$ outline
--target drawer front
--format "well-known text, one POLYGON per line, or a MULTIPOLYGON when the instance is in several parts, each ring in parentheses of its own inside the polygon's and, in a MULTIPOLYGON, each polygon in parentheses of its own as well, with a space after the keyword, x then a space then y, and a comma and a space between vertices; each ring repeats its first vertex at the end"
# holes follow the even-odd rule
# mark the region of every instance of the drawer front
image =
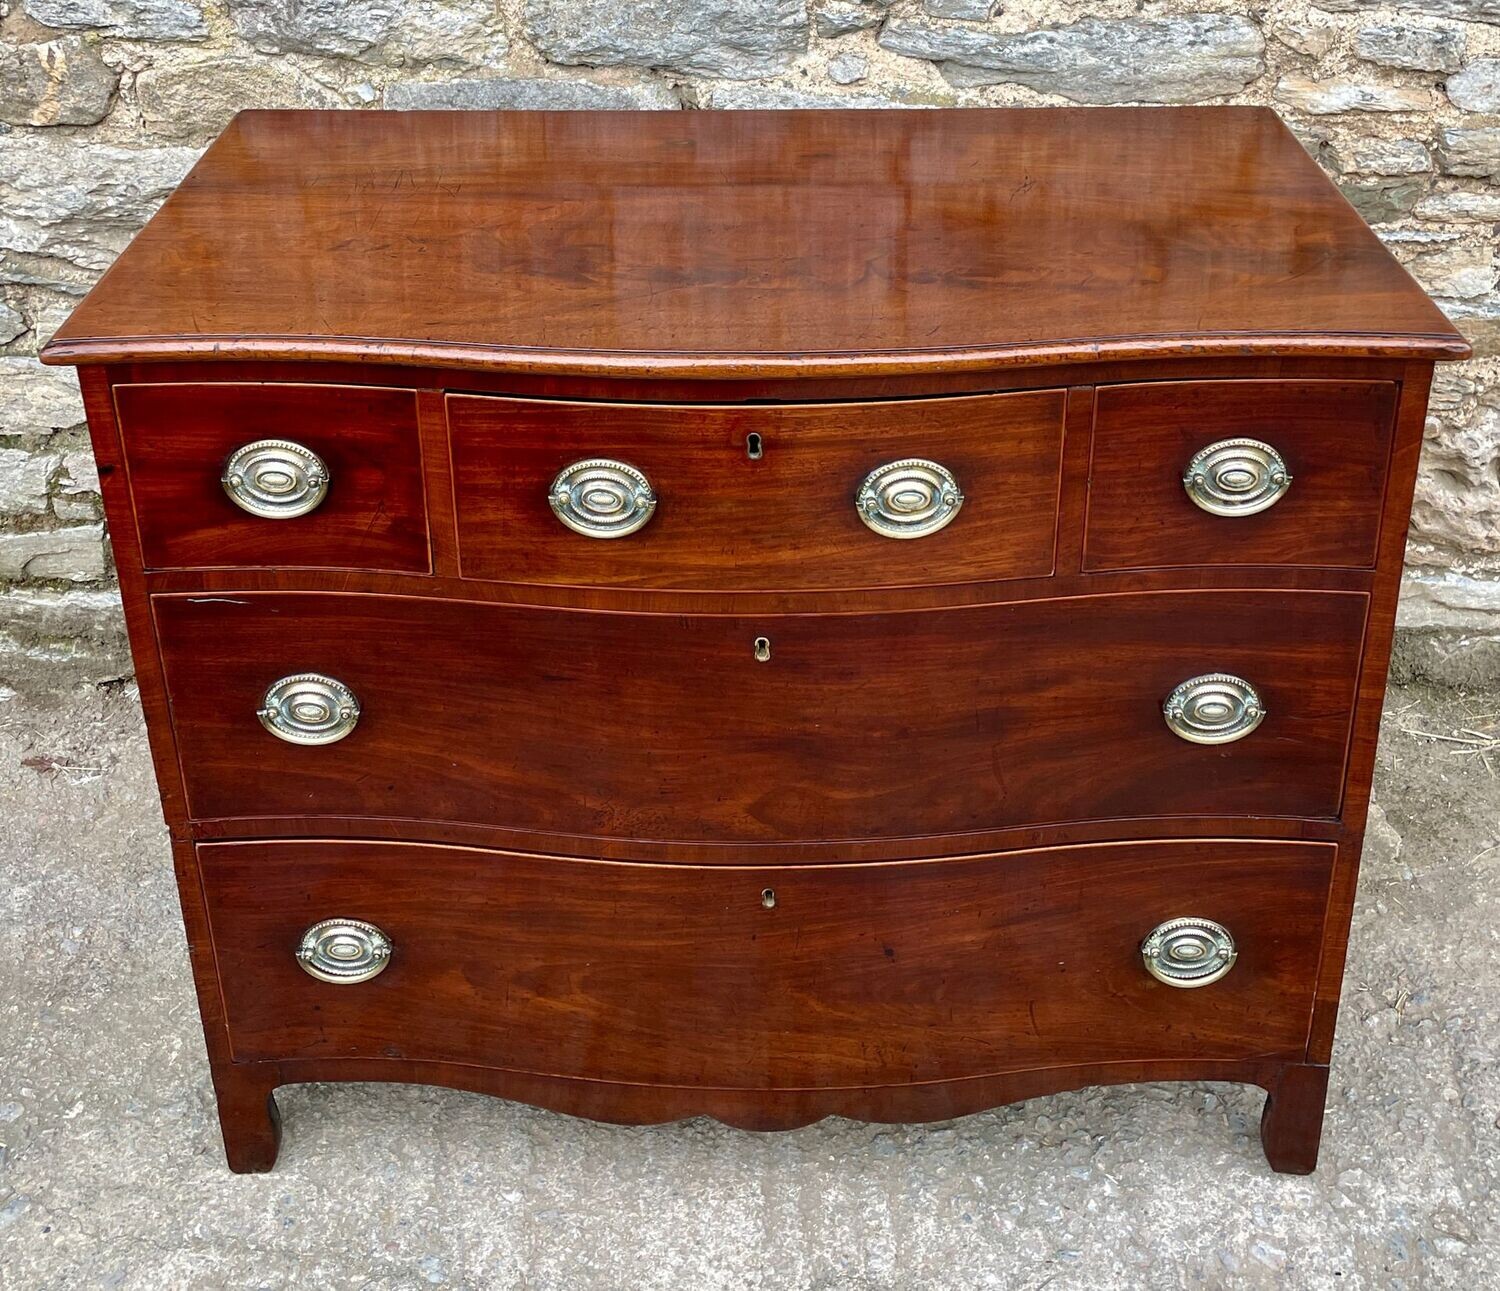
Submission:
POLYGON ((1088 570, 1204 565, 1282 565, 1371 568, 1376 560, 1397 392, 1391 382, 1239 380, 1169 382, 1101 387, 1097 390, 1084 567, 1088 570), (1183 482, 1196 458, 1203 482, 1190 491, 1183 482), (1279 460, 1291 481, 1282 488, 1273 482, 1279 460), (1219 510, 1203 509, 1194 496, 1219 510))
POLYGON ((735 617, 594 613, 363 595, 163 596, 154 601, 190 808, 197 818, 248 816, 377 816, 476 822, 535 832, 662 840, 760 841, 903 837, 1082 819, 1207 813, 1326 817, 1338 814, 1366 605, 1363 593, 1190 592, 1096 597, 884 615, 735 617), (1224 672, 1250 681, 1269 715, 1245 738, 1218 746, 1187 742, 1166 727, 1162 702, 1186 679, 1224 672), (340 742, 309 747, 275 738, 257 718, 272 682, 311 671, 345 684, 360 705, 357 725, 340 742))
POLYGON ((1065 394, 1054 390, 982 397, 833 405, 730 407, 621 406, 450 396, 448 402, 462 571, 468 577, 540 584, 600 585, 689 590, 792 590, 897 586, 1047 576, 1053 568, 1065 394), (912 459, 933 462, 951 475, 960 504, 928 514, 923 505, 947 484, 940 475, 888 472, 871 486, 871 504, 896 517, 892 529, 917 536, 895 539, 866 525, 855 499, 873 471, 912 459), (569 528, 553 509, 554 484, 574 463, 615 463, 592 505, 586 476, 574 475, 568 512, 588 533, 569 528), (649 508, 649 517, 630 533, 624 531, 649 508), (637 500, 646 486, 655 507, 637 500))
POLYGON ((599 1080, 715 1087, 802 1088, 956 1079, 1025 1067, 1172 1058, 1231 1059, 1303 1052, 1317 974, 1333 844, 1207 841, 1082 846, 942 861, 784 868, 723 868, 592 862, 410 844, 308 841, 203 845, 198 850, 235 1059, 351 1056, 436 1059, 599 1080), (1180 990, 1146 972, 1140 945, 1158 924, 1180 917, 1210 920, 1228 930, 1236 957, 1219 981, 1180 990), (391 947, 381 972, 365 981, 326 982, 304 971, 295 956, 306 929, 330 919, 368 922, 391 947))
POLYGON ((154 569, 251 566, 360 569, 425 573, 431 569, 414 391, 337 386, 214 383, 194 385, 122 385, 114 391, 146 567, 154 569))

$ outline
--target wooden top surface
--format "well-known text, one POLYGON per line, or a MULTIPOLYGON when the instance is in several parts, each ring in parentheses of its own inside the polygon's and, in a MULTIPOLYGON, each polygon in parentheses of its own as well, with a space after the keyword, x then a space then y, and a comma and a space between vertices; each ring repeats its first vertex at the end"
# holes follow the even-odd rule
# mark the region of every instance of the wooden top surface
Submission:
POLYGON ((353 359, 518 371, 723 376, 964 370, 1027 363, 1208 354, 1305 354, 1461 358, 1468 347, 1268 109, 1221 108, 739 112, 246 112, 239 115, 42 353, 52 363, 204 357, 353 359))

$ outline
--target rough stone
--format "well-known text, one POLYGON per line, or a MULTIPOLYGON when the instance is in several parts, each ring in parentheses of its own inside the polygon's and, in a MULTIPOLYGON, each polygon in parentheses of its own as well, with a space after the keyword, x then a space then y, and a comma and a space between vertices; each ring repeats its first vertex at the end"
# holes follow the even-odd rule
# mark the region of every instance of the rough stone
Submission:
POLYGON ((1414 212, 1419 218, 1441 222, 1466 222, 1485 223, 1500 222, 1500 194, 1468 191, 1454 191, 1429 195, 1418 202, 1414 212))
POLYGON ((1422 464, 1412 516, 1412 536, 1426 542, 1484 556, 1500 556, 1500 480, 1495 466, 1500 457, 1500 410, 1481 408, 1478 415, 1463 425, 1429 418, 1429 433, 1424 442, 1422 464))
POLYGON ((867 78, 869 68, 868 59, 862 55, 850 53, 842 53, 829 60, 828 67, 828 75, 836 84, 845 85, 857 83, 867 78))
POLYGON ((1458 107, 1466 111, 1480 113, 1500 113, 1500 58, 1483 58, 1473 60, 1458 73, 1448 78, 1446 88, 1450 100, 1458 107))
POLYGON ((208 35, 201 0, 22 0, 22 7, 31 18, 46 27, 68 29, 92 28, 120 37, 160 40, 198 40, 208 35))
POLYGON ((772 75, 787 68, 806 45, 808 25, 804 0, 658 0, 650 6, 621 4, 616 0, 525 0, 524 21, 527 35, 547 60, 566 65, 661 67, 692 74, 731 79, 752 79, 772 75))
POLYGON ((876 26, 881 22, 882 16, 880 11, 869 6, 844 0, 830 0, 813 12, 813 23, 816 34, 824 39, 832 39, 876 26))
POLYGON ((1372 136, 1353 139, 1333 146, 1331 152, 1336 169, 1343 174, 1372 174, 1386 176, 1401 176, 1423 174, 1433 170, 1432 154, 1423 143, 1412 139, 1388 139, 1372 136))
POLYGON ((1374 112, 1425 112, 1431 110, 1432 98, 1430 91, 1420 88, 1378 84, 1340 78, 1318 81, 1300 75, 1283 77, 1275 86, 1274 97, 1287 106, 1318 115, 1357 111, 1374 112))
POLYGON ((1448 72, 1457 71, 1461 65, 1466 44, 1465 32, 1456 28, 1438 28, 1390 24, 1379 24, 1361 29, 1356 39, 1356 51, 1361 58, 1383 65, 1397 68, 1448 72))
POLYGON ((0 448, 0 515, 37 515, 47 513, 49 482, 61 463, 60 455, 48 453, 33 453, 20 449, 0 448))
POLYGON ((388 61, 405 66, 466 67, 492 67, 503 63, 511 45, 493 4, 476 4, 474 0, 407 0, 399 6, 397 16, 384 43, 383 52, 388 61))
POLYGON ((923 9, 929 15, 936 18, 986 22, 993 14, 998 5, 998 0, 923 0, 923 9))
POLYGON ((29 329, 25 318, 20 311, 0 299, 0 345, 8 344, 24 334, 29 329))
POLYGON ((137 102, 144 123, 154 135, 176 142, 210 142, 238 111, 245 108, 329 108, 343 106, 340 96, 284 59, 222 57, 170 63, 144 70, 136 79, 137 102))
POLYGON ((1237 93, 1264 71, 1264 42, 1257 28, 1244 18, 1213 14, 1190 14, 1160 19, 1084 19, 1071 25, 1018 34, 935 24, 922 19, 890 19, 880 33, 879 44, 895 54, 941 62, 944 75, 955 85, 1018 84, 1083 103, 1188 103, 1237 93))
POLYGON ((738 85, 707 87, 697 92, 698 107, 709 110, 808 109, 861 109, 926 108, 942 106, 941 97, 917 94, 904 98, 884 94, 864 93, 842 95, 816 92, 785 85, 738 85))
POLYGON ((1402 219, 1410 213, 1426 187, 1425 182, 1399 179, 1367 182, 1341 182, 1338 188, 1367 222, 1372 224, 1389 223, 1402 219))
MULTIPOLYGON (((1497 270, 1494 245, 1490 239, 1479 241, 1463 238, 1457 233, 1422 230, 1393 230, 1384 235, 1385 239, 1421 285, 1433 296, 1466 299, 1483 296, 1494 290, 1500 274, 1497 270)), ((1438 391, 1435 387, 1433 402, 1435 407, 1438 391)))
POLYGON ((1442 131, 1438 154, 1441 169, 1447 174, 1472 177, 1500 178, 1500 126, 1468 128, 1447 128, 1442 131))
POLYGON ((258 51, 266 53, 296 53, 352 56, 365 54, 385 39, 393 24, 399 4, 397 0, 228 0, 229 13, 242 37, 258 51))
POLYGON ((77 582, 97 581, 105 575, 105 568, 102 525, 93 524, 15 533, 0 532, 0 580, 53 579, 77 582))
POLYGON ((85 417, 76 377, 72 369, 45 368, 32 357, 0 356, 0 435, 39 435, 70 428, 84 423, 85 417))
POLYGON ((385 106, 398 110, 431 109, 526 109, 549 110, 618 109, 673 109, 682 106, 672 88, 658 81, 631 85, 603 85, 573 80, 553 80, 534 78, 490 78, 436 82, 401 82, 386 90, 385 106))
POLYGON ((1438 299, 1437 303, 1469 341, 1476 357, 1500 355, 1500 297, 1487 296, 1475 299, 1457 300, 1438 299))
POLYGON ((182 178, 198 156, 198 149, 179 147, 130 147, 85 142, 44 133, 10 135, 0 147, 0 248, 61 259, 88 270, 104 270, 182 178))
POLYGON ((21 125, 40 126, 94 124, 108 113, 120 74, 106 65, 94 46, 77 36, 66 36, 52 41, 16 44, 0 44, 0 121, 21 125))
POLYGON ((1332 49, 1337 39, 1337 31, 1326 22, 1317 21, 1314 17, 1290 15, 1268 25, 1267 31, 1277 41, 1296 52, 1313 57, 1321 57, 1332 49))
POLYGON ((1326 11, 1343 13, 1362 12, 1377 9, 1399 8, 1405 13, 1467 21, 1486 22, 1500 24, 1500 0, 1401 0, 1398 6, 1390 0, 1317 0, 1317 7, 1326 11))
MULTIPOLYGON (((11 585, 0 587, 0 702, 8 690, 40 698, 54 698, 84 685, 95 685, 131 675, 131 664, 118 589, 77 585, 64 589, 40 588, 11 585)), ((0 1123, 0 1136, 8 1128, 0 1123)), ((0 1153, 0 1170, 6 1163, 0 1153)))

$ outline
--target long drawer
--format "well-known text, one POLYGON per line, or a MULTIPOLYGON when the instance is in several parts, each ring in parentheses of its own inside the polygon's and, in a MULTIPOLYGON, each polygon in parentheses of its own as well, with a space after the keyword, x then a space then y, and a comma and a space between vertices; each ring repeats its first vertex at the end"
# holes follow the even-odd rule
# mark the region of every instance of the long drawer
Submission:
POLYGON ((1053 569, 1066 392, 1045 390, 973 397, 816 405, 685 406, 592 404, 454 395, 447 398, 462 571, 468 577, 540 584, 630 586, 670 589, 798 590, 896 586, 1047 576, 1053 569))
MULTIPOLYGON (((353 594, 164 595, 153 600, 189 805, 193 817, 383 817, 468 822, 567 836, 738 842, 906 837, 1085 819, 1206 814, 1337 817, 1368 600, 1363 594, 1199 591, 1063 599, 946 610, 868 615, 689 616, 601 613, 353 594), (1186 680, 1203 677, 1247 683, 1263 716, 1244 738, 1225 743, 1193 743, 1168 727, 1163 704, 1186 680)), ((1213 682, 1188 704, 1211 726, 1220 694, 1213 682)))
POLYGON ((413 844, 307 841, 200 845, 199 858, 235 1059, 312 1057, 426 1058, 609 1081, 752 1088, 822 1087, 953 1079, 1033 1066, 1157 1059, 1301 1055, 1316 981, 1333 845, 1215 840, 1091 845, 942 861, 802 867, 691 867, 579 861, 413 844), (1156 945, 1165 980, 1147 971, 1141 948, 1153 929, 1180 920, 1156 945))

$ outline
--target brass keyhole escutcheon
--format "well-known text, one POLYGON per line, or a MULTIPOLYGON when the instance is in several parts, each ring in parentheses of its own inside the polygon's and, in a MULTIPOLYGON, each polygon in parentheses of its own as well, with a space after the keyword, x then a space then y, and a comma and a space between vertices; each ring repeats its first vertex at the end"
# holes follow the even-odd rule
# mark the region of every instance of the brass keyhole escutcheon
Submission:
POLYGON ((757 461, 762 459, 764 452, 764 444, 761 434, 757 432, 750 432, 746 437, 745 443, 748 460, 757 461))
POLYGON ((753 652, 755 660, 762 663, 771 660, 771 643, 769 638, 762 636, 755 639, 753 646, 753 652))
POLYGON ((761 903, 765 909, 771 909, 775 907, 777 898, 774 889, 768 887, 762 890, 761 895, 761 903))

